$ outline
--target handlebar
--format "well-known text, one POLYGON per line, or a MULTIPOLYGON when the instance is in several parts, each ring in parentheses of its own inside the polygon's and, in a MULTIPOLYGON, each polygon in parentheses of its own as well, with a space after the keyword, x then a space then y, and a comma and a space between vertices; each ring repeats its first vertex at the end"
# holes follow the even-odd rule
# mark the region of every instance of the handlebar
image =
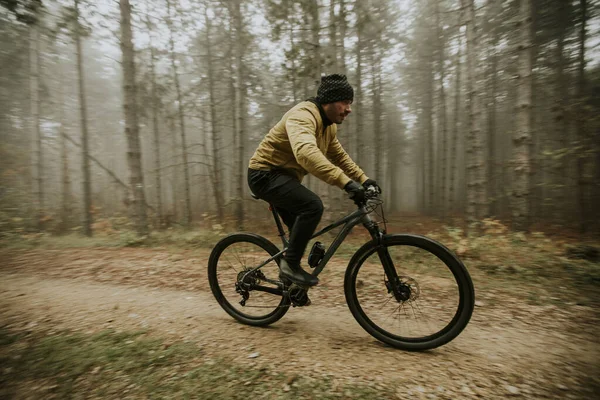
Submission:
POLYGON ((361 202, 358 202, 351 198, 358 207, 361 207, 366 205, 368 200, 372 200, 379 199, 380 191, 374 186, 370 186, 365 189, 365 201, 361 202))
POLYGON ((374 186, 370 186, 366 188, 365 193, 367 199, 375 198, 379 197, 380 191, 374 186))

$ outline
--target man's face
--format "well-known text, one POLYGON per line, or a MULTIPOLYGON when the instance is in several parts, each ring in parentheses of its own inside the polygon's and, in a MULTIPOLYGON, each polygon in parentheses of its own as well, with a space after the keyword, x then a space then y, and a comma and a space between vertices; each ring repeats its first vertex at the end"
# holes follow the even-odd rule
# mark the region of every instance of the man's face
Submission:
POLYGON ((351 108, 352 100, 345 100, 323 105, 323 108, 327 116, 332 122, 337 124, 341 124, 351 112, 351 108))

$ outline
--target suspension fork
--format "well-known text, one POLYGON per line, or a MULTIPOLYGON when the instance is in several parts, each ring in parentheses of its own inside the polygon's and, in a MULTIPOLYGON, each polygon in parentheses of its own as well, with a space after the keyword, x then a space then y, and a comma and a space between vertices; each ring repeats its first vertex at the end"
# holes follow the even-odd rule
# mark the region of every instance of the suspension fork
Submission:
POLYGON ((373 239, 376 243, 376 250, 379 258, 383 266, 385 274, 388 280, 392 285, 393 288, 398 281, 398 275, 392 259, 387 247, 384 245, 383 232, 375 221, 367 214, 363 216, 363 224, 370 233, 373 239))

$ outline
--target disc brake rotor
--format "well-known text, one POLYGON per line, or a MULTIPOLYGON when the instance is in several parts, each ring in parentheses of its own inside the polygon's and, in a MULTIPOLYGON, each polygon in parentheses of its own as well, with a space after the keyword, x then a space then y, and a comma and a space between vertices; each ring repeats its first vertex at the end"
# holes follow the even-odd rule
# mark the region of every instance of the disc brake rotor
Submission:
POLYGON ((420 294, 420 289, 418 284, 416 280, 410 277, 406 276, 399 276, 396 284, 392 285, 390 282, 386 281, 386 285, 388 289, 388 293, 392 293, 397 301, 400 302, 414 301, 418 299, 420 294))

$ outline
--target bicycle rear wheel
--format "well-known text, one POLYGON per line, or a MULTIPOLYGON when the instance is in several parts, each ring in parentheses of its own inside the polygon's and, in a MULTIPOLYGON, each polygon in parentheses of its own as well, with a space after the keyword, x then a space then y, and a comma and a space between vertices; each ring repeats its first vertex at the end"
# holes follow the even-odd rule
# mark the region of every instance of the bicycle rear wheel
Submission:
POLYGON ((431 349, 446 344, 457 336, 466 326, 472 314, 474 306, 474 288, 467 270, 458 258, 443 245, 425 237, 414 235, 388 235, 383 238, 384 252, 387 251, 398 275, 397 282, 391 283, 386 275, 378 251, 378 245, 374 242, 367 243, 352 257, 345 276, 345 290, 346 300, 352 313, 361 326, 374 337, 387 344, 400 349, 415 351, 431 349))
POLYGON ((225 311, 237 320, 245 324, 257 326, 265 326, 277 321, 286 313, 290 306, 289 298, 283 295, 279 278, 279 268, 277 262, 273 260, 258 270, 248 273, 248 271, 258 266, 280 251, 272 242, 265 238, 254 234, 238 233, 224 238, 215 246, 210 256, 208 266, 208 277, 211 290, 217 301, 225 311))

